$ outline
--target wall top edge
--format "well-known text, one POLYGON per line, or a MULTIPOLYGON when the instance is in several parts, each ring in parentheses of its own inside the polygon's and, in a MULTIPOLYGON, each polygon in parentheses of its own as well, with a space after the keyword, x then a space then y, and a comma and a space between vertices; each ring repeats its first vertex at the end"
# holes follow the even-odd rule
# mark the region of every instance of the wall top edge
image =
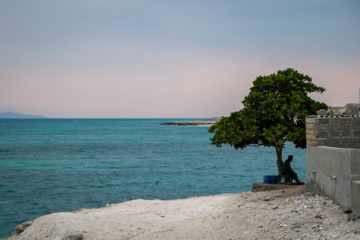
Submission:
POLYGON ((335 116, 327 115, 323 116, 319 115, 310 115, 305 118, 336 118, 347 119, 351 119, 358 118, 360 117, 355 115, 347 116, 339 116, 341 115, 335 116))
POLYGON ((314 148, 325 149, 341 150, 346 151, 355 151, 360 152, 360 149, 354 148, 343 148, 337 147, 321 146, 317 146, 307 145, 307 147, 309 146, 314 148))

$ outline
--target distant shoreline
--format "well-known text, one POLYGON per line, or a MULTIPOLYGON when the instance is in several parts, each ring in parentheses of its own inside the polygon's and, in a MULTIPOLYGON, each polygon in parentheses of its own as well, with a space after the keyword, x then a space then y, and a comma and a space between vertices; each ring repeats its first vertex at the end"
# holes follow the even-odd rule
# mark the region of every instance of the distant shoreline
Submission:
POLYGON ((26 114, 11 112, 2 112, 4 113, 0 113, 0 119, 45 119, 48 118, 41 115, 34 115, 26 114))
POLYGON ((191 121, 169 122, 162 123, 161 125, 168 125, 185 126, 210 126, 214 125, 217 121, 212 121, 208 120, 210 121, 191 121))

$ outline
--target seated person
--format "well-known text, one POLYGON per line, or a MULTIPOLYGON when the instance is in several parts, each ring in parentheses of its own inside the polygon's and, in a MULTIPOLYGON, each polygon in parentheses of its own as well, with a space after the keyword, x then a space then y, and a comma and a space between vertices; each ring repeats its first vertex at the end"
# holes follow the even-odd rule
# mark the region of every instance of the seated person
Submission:
POLYGON ((293 159, 293 156, 291 155, 289 155, 287 160, 283 163, 282 168, 282 175, 288 175, 288 176, 296 181, 298 185, 303 185, 304 183, 299 180, 296 173, 292 170, 290 163, 293 159))

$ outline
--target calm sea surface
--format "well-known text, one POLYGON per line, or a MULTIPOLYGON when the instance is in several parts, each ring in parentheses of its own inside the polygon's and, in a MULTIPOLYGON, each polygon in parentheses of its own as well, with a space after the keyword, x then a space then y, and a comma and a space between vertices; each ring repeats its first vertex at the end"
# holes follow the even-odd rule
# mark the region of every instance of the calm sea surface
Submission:
MULTIPOLYGON (((207 132, 208 127, 180 126, 165 126, 160 124, 164 122, 191 120, 195 119, 0 119, 0 238, 9 236, 17 225, 45 214, 64 211, 71 211, 81 208, 98 208, 110 203, 118 203, 134 199, 159 199, 163 200, 228 193, 237 193, 251 190, 252 182, 263 182, 263 175, 277 175, 276 156, 274 148, 258 147, 251 147, 241 150, 236 150, 230 147, 217 148, 211 144, 209 139, 212 135, 207 132)), ((298 173, 301 180, 306 180, 306 150, 296 149, 291 143, 286 145, 283 156, 294 155, 293 167, 298 173)))

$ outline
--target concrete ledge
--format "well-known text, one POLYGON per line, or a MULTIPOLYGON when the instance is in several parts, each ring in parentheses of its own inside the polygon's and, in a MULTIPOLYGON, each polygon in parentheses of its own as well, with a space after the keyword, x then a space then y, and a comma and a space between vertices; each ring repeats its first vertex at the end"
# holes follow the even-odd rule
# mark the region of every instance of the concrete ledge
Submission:
POLYGON ((295 184, 268 184, 260 182, 254 182, 252 188, 252 192, 257 192, 270 191, 286 189, 295 189, 298 187, 303 186, 305 185, 298 185, 294 183, 295 184))

